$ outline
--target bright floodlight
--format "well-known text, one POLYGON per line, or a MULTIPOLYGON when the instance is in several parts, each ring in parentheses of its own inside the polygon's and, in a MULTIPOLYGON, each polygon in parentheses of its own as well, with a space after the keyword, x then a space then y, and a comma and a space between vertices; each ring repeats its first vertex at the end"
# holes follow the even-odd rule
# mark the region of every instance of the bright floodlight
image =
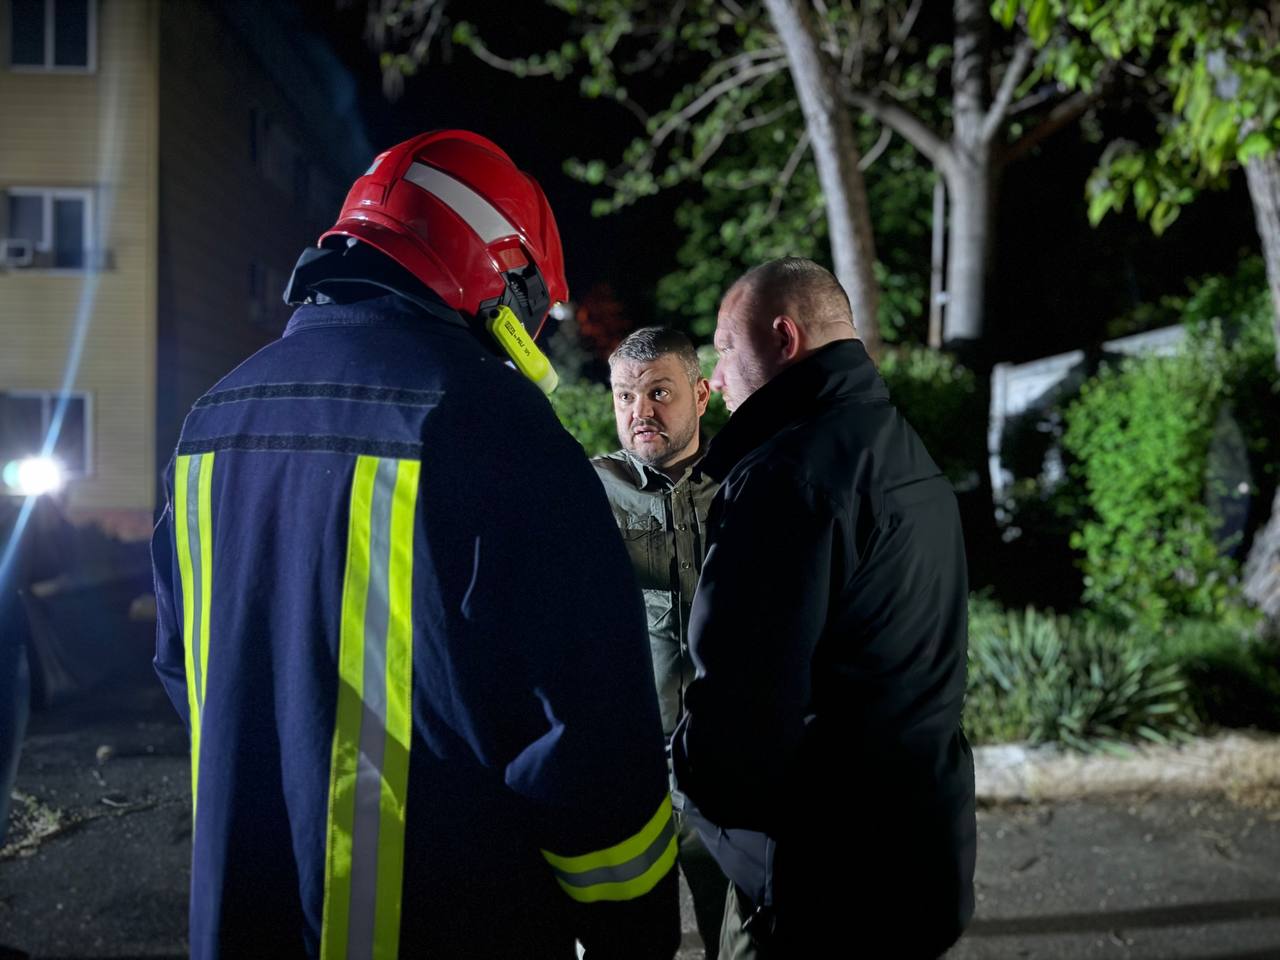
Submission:
POLYGON ((61 467, 53 458, 36 456, 17 461, 6 466, 3 479, 18 493, 25 496, 37 496, 55 492, 62 488, 65 478, 61 467))

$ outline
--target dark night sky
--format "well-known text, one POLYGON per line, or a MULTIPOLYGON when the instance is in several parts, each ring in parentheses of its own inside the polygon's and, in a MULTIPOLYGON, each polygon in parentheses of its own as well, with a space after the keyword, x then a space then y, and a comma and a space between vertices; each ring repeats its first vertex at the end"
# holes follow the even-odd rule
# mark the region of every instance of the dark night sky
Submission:
MULTIPOLYGON (((424 130, 450 126, 470 128, 493 138, 542 183, 556 212, 564 243, 571 290, 579 297, 597 282, 609 281, 624 302, 628 318, 637 325, 653 320, 652 291, 657 278, 674 267, 680 235, 671 218, 682 196, 669 193, 650 198, 615 216, 592 218, 589 205, 600 190, 573 180, 562 171, 567 157, 616 159, 639 125, 620 105, 581 98, 575 80, 517 79, 482 64, 463 49, 434 62, 406 84, 403 95, 392 103, 383 96, 377 57, 364 37, 366 6, 362 0, 313 0, 303 6, 315 30, 329 39, 360 85, 370 140, 378 150, 424 130)), ((1028 359, 1101 341, 1106 322, 1140 302, 1183 291, 1186 277, 1233 270, 1241 254, 1258 250, 1244 179, 1236 176, 1229 191, 1205 194, 1158 240, 1130 215, 1111 216, 1096 230, 1085 219, 1084 183, 1104 144, 1088 142, 1075 125, 1056 134, 1038 153, 1011 167, 1002 180, 989 304, 989 329, 998 342, 998 359, 1028 359)), ((535 51, 559 44, 563 16, 527 1, 514 8, 520 43, 506 43, 500 20, 480 26, 506 52, 535 51)), ((1102 128, 1108 136, 1149 137, 1151 121, 1140 107, 1116 107, 1101 115, 1102 128)), ((651 108, 657 100, 640 94, 651 108)))
MULTIPOLYGON (((364 36, 366 5, 359 0, 340 7, 335 0, 312 0, 307 9, 316 30, 329 40, 358 83, 364 105, 369 140, 379 150, 426 130, 448 127, 468 128, 493 139, 524 169, 536 177, 548 195, 561 230, 571 294, 580 296, 596 283, 609 282, 626 305, 628 317, 637 325, 650 320, 655 279, 672 267, 679 238, 671 218, 680 198, 673 194, 660 196, 614 216, 592 217, 589 206, 600 191, 565 175, 563 165, 568 157, 615 159, 639 129, 637 121, 616 103, 587 100, 578 94, 576 81, 533 78, 519 80, 479 62, 466 50, 456 49, 446 61, 436 54, 425 69, 407 81, 403 94, 391 102, 383 94, 377 57, 364 36)), ((555 12, 524 3, 519 32, 528 52, 560 44, 555 12)))

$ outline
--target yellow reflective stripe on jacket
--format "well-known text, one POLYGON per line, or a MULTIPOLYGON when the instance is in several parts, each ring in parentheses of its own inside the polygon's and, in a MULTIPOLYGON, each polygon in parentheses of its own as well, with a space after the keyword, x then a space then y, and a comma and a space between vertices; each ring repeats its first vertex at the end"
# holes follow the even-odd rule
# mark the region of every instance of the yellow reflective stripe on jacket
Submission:
POLYGON ((326 844, 326 864, 321 947, 321 958, 396 958, 398 951, 404 852, 405 816, 412 720, 412 572, 415 510, 420 468, 418 462, 362 456, 357 459, 352 488, 338 655, 339 685, 331 763, 326 844))
POLYGON ((653 816, 640 831, 620 843, 605 849, 567 858, 542 849, 542 854, 552 868, 562 889, 573 899, 583 902, 630 900, 646 894, 665 876, 675 863, 677 847, 670 797, 666 796, 653 816))
POLYGON ((172 519, 179 562, 183 608, 183 634, 185 653, 185 668, 190 724, 193 818, 197 802, 201 727, 207 681, 212 582, 212 513, 211 496, 214 452, 177 457, 175 468, 175 489, 172 519))

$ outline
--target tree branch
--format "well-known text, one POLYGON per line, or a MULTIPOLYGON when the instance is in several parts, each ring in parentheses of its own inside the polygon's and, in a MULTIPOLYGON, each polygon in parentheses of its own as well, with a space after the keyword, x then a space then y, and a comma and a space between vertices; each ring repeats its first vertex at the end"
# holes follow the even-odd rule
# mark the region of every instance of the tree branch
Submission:
POLYGON ((527 61, 506 59, 490 51, 481 38, 477 36, 467 46, 474 56, 493 68, 517 75, 533 77, 550 75, 555 72, 553 67, 547 64, 536 66, 529 65, 527 61))
POLYGON ((826 41, 821 45, 834 60, 839 61, 841 57, 841 53, 839 39, 832 24, 829 9, 824 0, 812 0, 813 4, 819 15, 818 19, 826 41))
POLYGON ((948 151, 946 143, 922 121, 907 109, 897 104, 884 101, 872 95, 857 91, 846 91, 844 95, 846 102, 880 121, 891 128, 909 142, 936 166, 945 165, 948 151))
POLYGON ((654 134, 650 144, 655 148, 683 124, 690 120, 721 95, 745 84, 754 79, 776 73, 786 68, 786 59, 778 59, 747 68, 712 86, 683 109, 668 119, 654 134))
POLYGON ((628 96, 618 102, 625 108, 638 120, 642 127, 646 129, 651 118, 648 112, 639 103, 628 96))
POLYGON ((889 126, 885 125, 882 129, 881 135, 871 149, 863 156, 858 165, 859 169, 865 172, 884 153, 892 139, 893 131, 889 126))
POLYGON ((735 56, 719 61, 708 68, 700 80, 704 83, 710 83, 722 74, 742 66, 750 65, 753 61, 780 58, 784 56, 784 50, 779 46, 775 45, 741 53, 735 56))
POLYGON ((1057 83, 1050 83, 1043 86, 1039 91, 1031 93, 1011 105, 1006 116, 1011 119, 1037 107, 1061 95, 1063 91, 1057 83))
POLYGON ((651 68, 673 48, 675 41, 675 28, 684 12, 686 4, 685 0, 681 0, 674 5, 666 20, 666 24, 672 28, 672 35, 661 40, 650 49, 641 53, 634 61, 623 68, 623 72, 630 74, 644 72, 651 68))
POLYGON ((885 55, 884 62, 885 67, 892 66, 900 54, 903 44, 911 32, 918 17, 922 4, 922 0, 912 0, 911 5, 905 13, 897 28, 893 32, 892 45, 885 55))
POLYGON ((1003 159, 1006 164, 1020 159, 1042 141, 1077 119, 1095 102, 1101 97, 1101 83, 1090 92, 1080 91, 1060 103, 1051 110, 1044 120, 1028 131, 1005 150, 1003 159))
MULTIPOLYGON (((723 122, 700 152, 693 159, 693 171, 700 171, 728 137, 732 134, 739 132, 738 123, 742 119, 741 114, 743 108, 739 108, 739 118, 733 123, 723 122)), ((757 91, 768 82, 768 77, 762 77, 753 86, 753 91, 757 91)))
POLYGON ((766 214, 765 223, 771 223, 778 215, 785 192, 791 181, 803 157, 808 151, 810 140, 807 128, 800 136, 777 180, 772 192, 773 196, 766 214))
POLYGON ((1033 52, 1033 44, 1029 37, 1023 37, 1019 42, 1003 76, 998 90, 982 121, 979 134, 983 142, 990 143, 998 132, 1009 110, 1014 93, 1024 77, 1033 52))
POLYGON ((762 114, 755 114, 749 118, 745 118, 735 125, 733 132, 740 133, 771 124, 787 114, 794 111, 798 106, 797 101, 791 100, 777 108, 762 114))

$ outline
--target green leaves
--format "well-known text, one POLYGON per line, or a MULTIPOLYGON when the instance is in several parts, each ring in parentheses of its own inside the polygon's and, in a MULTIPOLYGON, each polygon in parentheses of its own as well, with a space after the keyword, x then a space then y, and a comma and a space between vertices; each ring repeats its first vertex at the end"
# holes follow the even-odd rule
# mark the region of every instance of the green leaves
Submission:
POLYGON ((1029 608, 1024 611, 1003 613, 982 600, 970 604, 968 686, 964 711, 964 728, 974 743, 1016 741, 1036 743, 1057 742, 1082 751, 1123 751, 1123 744, 1143 740, 1160 743, 1186 738, 1196 727, 1196 718, 1188 693, 1188 685, 1176 666, 1161 662, 1158 648, 1133 635, 1118 633, 1089 620, 1074 620, 1029 608))
POLYGON ((1170 615, 1218 615, 1232 600, 1230 562, 1218 555, 1211 516, 1203 501, 1209 444, 1222 395, 1221 372, 1201 354, 1199 348, 1175 356, 1135 359, 1104 369, 1082 389, 1080 397, 1068 410, 1064 445, 1077 459, 1076 473, 1084 482, 1094 517, 1072 536, 1072 546, 1081 551, 1087 580, 1084 600, 1118 621, 1157 624, 1170 615))
MULTIPOLYGON (((1224 554, 1216 537, 1217 522, 1209 503, 1216 502, 1210 452, 1223 405, 1228 403, 1245 441, 1255 477, 1274 469, 1280 441, 1273 426, 1280 421, 1280 397, 1274 389, 1274 345, 1270 338, 1270 299, 1261 262, 1246 260, 1235 277, 1215 277, 1201 282, 1186 300, 1173 301, 1164 308, 1180 312, 1187 328, 1187 346, 1173 356, 1134 358, 1104 368, 1082 388, 1078 399, 1066 409, 1067 430, 1062 443, 1075 460, 1072 473, 1083 486, 1088 512, 1071 539, 1086 577, 1084 600, 1114 621, 1156 628, 1178 616, 1225 620, 1240 616, 1237 562, 1224 554)), ((1160 216, 1157 203, 1150 216, 1160 216)))
POLYGON ((879 372, 889 388, 891 399, 920 435, 934 460, 953 483, 966 484, 975 479, 976 471, 981 465, 985 440, 985 419, 976 379, 972 371, 957 362, 952 355, 923 347, 903 346, 886 351, 879 364, 879 372))
POLYGON ((1110 61, 1142 66, 1148 87, 1156 93, 1159 143, 1145 151, 1145 162, 1130 168, 1103 162, 1088 186, 1090 220, 1096 224, 1106 214, 1124 209, 1126 199, 1132 193, 1135 212, 1159 234, 1175 221, 1181 209, 1201 190, 1221 187, 1232 168, 1280 147, 1280 51, 1270 38, 1274 29, 1257 5, 1238 0, 1019 0, 997 4, 999 18, 1007 24, 1023 15, 1028 33, 1039 43, 1046 43, 1044 24, 1050 5, 1086 35, 1091 43, 1069 55, 1051 45, 1042 54, 1042 68, 1066 86, 1083 85, 1081 68, 1088 50, 1102 51, 1110 61))
MULTIPOLYGON (((679 207, 675 224, 684 239, 677 252, 678 268, 659 281, 658 306, 665 312, 686 317, 694 334, 710 336, 718 303, 730 283, 747 268, 767 259, 787 255, 807 256, 829 264, 825 203, 811 155, 797 148, 804 129, 799 110, 780 88, 755 107, 763 115, 780 114, 775 122, 742 133, 725 144, 714 162, 698 173, 702 193, 679 207)), ((928 249, 932 177, 924 163, 905 142, 895 139, 865 175, 880 259, 876 274, 881 286, 880 325, 886 339, 922 338, 926 310, 927 266, 920 253, 928 249)), ((880 129, 868 120, 859 128, 860 146, 864 153, 879 139, 880 129)))
POLYGON ((550 396, 550 401, 562 425, 582 446, 589 457, 612 451, 618 448, 618 440, 614 415, 612 394, 604 384, 579 382, 575 383, 562 383, 550 396))
POLYGON ((993 17, 1006 28, 1011 27, 1022 5, 1020 0, 995 0, 991 8, 993 17))
POLYGON ((1237 162, 1244 164, 1254 157, 1265 156, 1277 150, 1277 145, 1273 141, 1271 136, 1264 132, 1255 130, 1247 135, 1238 147, 1236 154, 1237 162))
POLYGON ((1030 0, 1027 4, 1027 33, 1037 45, 1043 45, 1048 39, 1051 31, 1053 20, 1053 12, 1050 6, 1049 0, 1030 0))
POLYGON ((1095 226, 1110 212, 1123 211, 1129 198, 1133 198, 1136 215, 1147 220, 1156 236, 1163 233, 1177 218, 1182 208, 1193 199, 1196 191, 1195 183, 1210 184, 1207 172, 1189 167, 1185 159, 1164 149, 1154 152, 1139 150, 1134 144, 1118 140, 1110 146, 1086 184, 1089 221, 1095 226))

